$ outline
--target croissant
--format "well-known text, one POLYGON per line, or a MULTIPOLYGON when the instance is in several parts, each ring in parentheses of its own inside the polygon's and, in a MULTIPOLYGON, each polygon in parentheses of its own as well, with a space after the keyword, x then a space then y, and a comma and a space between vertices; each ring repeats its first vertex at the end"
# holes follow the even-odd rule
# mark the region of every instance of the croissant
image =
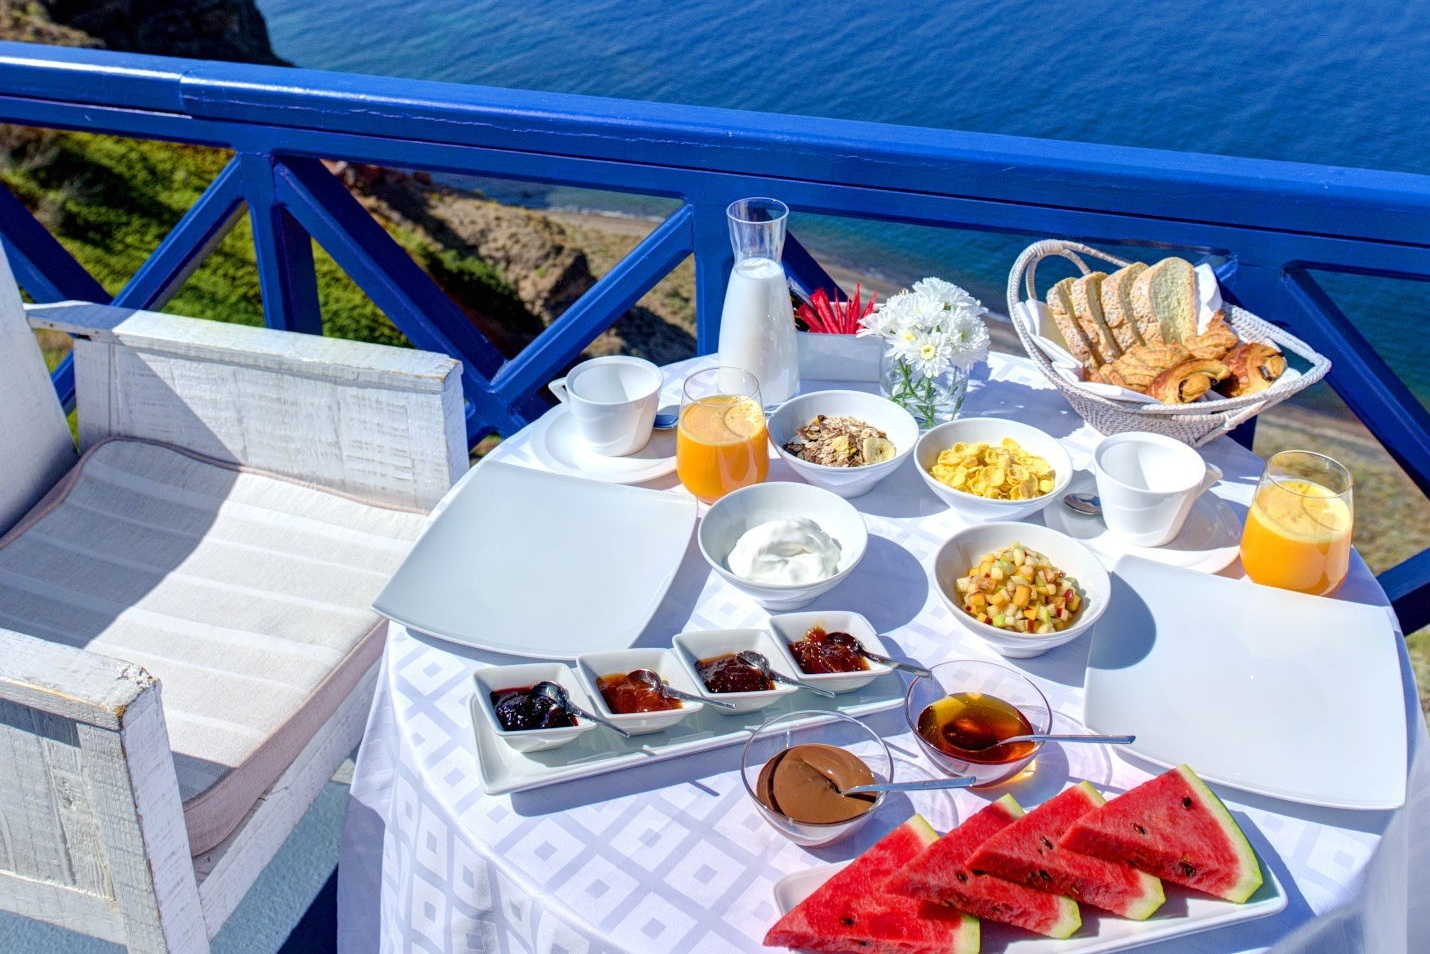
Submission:
POLYGON ((1255 342, 1245 342, 1234 347, 1224 356, 1223 361, 1229 371, 1229 376, 1218 384, 1218 391, 1226 397, 1237 397, 1259 393, 1267 389, 1285 372, 1287 365, 1284 355, 1274 346, 1255 342))
POLYGON ((1183 342, 1193 358, 1205 359, 1222 359, 1227 352, 1238 344, 1239 340, 1235 332, 1226 322, 1222 312, 1218 312, 1212 319, 1205 331, 1188 339, 1183 342))
POLYGON ((1184 404, 1195 400, 1211 389, 1213 385, 1229 377, 1230 371, 1226 365, 1213 359, 1202 359, 1192 358, 1160 373, 1151 384, 1147 392, 1150 396, 1165 404, 1184 404))
POLYGON ((1189 359, 1191 354, 1183 346, 1176 344, 1140 345, 1130 348, 1120 358, 1102 367, 1104 381, 1145 393, 1159 374, 1189 359))

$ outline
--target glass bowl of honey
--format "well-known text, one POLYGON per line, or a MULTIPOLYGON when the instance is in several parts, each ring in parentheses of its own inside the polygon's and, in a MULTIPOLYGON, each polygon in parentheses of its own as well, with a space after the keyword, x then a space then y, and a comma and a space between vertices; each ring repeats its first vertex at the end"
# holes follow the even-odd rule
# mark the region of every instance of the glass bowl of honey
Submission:
POLYGON ((1006 666, 977 660, 955 660, 932 666, 930 677, 915 677, 906 693, 904 709, 907 722, 927 758, 940 770, 950 775, 975 778, 975 787, 1001 783, 1020 773, 1035 758, 1043 743, 1027 741, 1005 741, 1021 735, 1049 733, 1053 714, 1044 694, 1026 676, 1006 666))
POLYGON ((855 718, 825 710, 797 710, 770 719, 753 732, 742 750, 740 764, 744 787, 757 811, 771 827, 800 846, 813 847, 835 843, 861 828, 884 801, 885 793, 842 794, 843 788, 893 781, 893 757, 878 734, 855 718))

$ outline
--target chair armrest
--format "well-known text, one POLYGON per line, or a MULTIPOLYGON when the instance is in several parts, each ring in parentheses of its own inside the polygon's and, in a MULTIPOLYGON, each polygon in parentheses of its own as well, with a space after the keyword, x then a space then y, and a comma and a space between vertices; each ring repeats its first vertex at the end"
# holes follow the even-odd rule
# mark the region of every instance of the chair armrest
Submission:
POLYGON ((1379 574, 1378 579, 1398 618, 1402 632, 1407 636, 1430 624, 1430 548, 1379 574))
POLYGON ((76 379, 81 447, 115 436, 140 437, 174 444, 206 455, 308 481, 351 494, 392 504, 430 508, 468 467, 459 362, 434 353, 80 302, 26 306, 32 325, 66 332, 76 337, 76 379))
POLYGON ((96 653, 40 639, 0 627, 0 699, 76 722, 117 731, 127 712, 156 686, 156 680, 140 666, 96 653))

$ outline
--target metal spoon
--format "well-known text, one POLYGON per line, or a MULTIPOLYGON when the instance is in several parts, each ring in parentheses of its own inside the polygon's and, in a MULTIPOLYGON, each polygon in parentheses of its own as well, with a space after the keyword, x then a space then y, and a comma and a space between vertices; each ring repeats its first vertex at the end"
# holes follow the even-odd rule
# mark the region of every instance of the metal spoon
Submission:
POLYGON ((732 704, 691 694, 675 688, 664 681, 658 673, 647 669, 637 669, 628 673, 627 677, 630 681, 644 685, 667 697, 695 702, 735 711, 737 707, 732 704))
POLYGON ((987 745, 976 748, 960 746, 965 751, 982 751, 996 746, 1025 741, 1034 742, 1076 742, 1118 744, 1129 744, 1135 741, 1136 736, 1131 734, 1121 735, 1071 734, 1026 734, 1000 739, 987 745))
POLYGON ((975 784, 976 779, 970 776, 962 776, 905 782, 882 783, 854 786, 840 791, 841 795, 851 795, 865 793, 915 791, 969 787, 975 784))
POLYGON ((926 668, 913 664, 900 661, 887 656, 876 653, 864 647, 860 641, 849 633, 836 631, 826 633, 827 640, 832 644, 855 652, 866 658, 890 667, 910 672, 923 677, 931 677, 931 672, 926 668))
POLYGON ((749 650, 742 650, 736 654, 739 660, 761 671, 765 677, 774 681, 796 686, 806 689, 818 695, 828 698, 835 698, 835 693, 809 684, 785 675, 772 669, 766 657, 757 651, 749 650))
POLYGON ((653 428, 663 430, 677 427, 679 416, 679 405, 671 404, 659 408, 654 416, 653 428))
POLYGON ((1102 512, 1099 499, 1097 495, 1085 492, 1067 493, 1062 499, 1062 503, 1069 509, 1077 513, 1088 516, 1100 516, 1102 512))
POLYGON ((549 698, 558 706, 572 715, 592 721, 606 726, 623 737, 630 738, 630 733, 606 719, 596 715, 578 706, 571 701, 565 688, 554 682, 548 681, 542 681, 533 686, 533 691, 549 698))

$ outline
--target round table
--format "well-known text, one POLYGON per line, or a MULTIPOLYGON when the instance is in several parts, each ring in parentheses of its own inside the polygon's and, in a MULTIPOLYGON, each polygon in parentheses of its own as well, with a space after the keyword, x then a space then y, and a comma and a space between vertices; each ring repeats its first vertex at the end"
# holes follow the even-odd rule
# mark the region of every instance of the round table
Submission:
MULTIPOLYGON (((749 803, 737 773, 738 745, 511 794, 488 796, 481 789, 469 704, 475 667, 510 660, 393 626, 353 782, 339 868, 339 944, 342 951, 703 952, 761 950, 761 937, 778 916, 771 886, 792 872, 852 857, 916 809, 942 832, 987 803, 989 794, 936 792, 899 796, 853 839, 824 849, 800 849, 766 826, 749 803)), ((1430 936, 1430 906, 1423 883, 1408 877, 1430 860, 1430 759, 1411 669, 1400 647, 1410 754, 1407 806, 1397 811, 1347 811, 1303 805, 1216 787, 1283 885, 1289 903, 1277 914, 1144 947, 1159 954, 1189 951, 1395 952, 1415 948, 1407 939, 1430 936)), ((851 577, 813 606, 859 610, 903 653, 926 664, 957 657, 1000 659, 953 621, 925 576, 928 557, 963 522, 924 487, 908 462, 856 504, 867 518, 870 552, 851 577)), ((1085 468, 1098 438, 1025 359, 996 353, 974 375, 963 414, 1018 418, 1064 439, 1076 467, 1085 468)), ((700 592, 694 601, 666 600, 645 633, 642 643, 690 629, 762 627, 768 614, 705 567, 693 545, 685 556, 700 592)), ((1154 772, 1097 746, 1066 746, 1046 752, 1030 775, 1007 788, 1027 808, 1081 778, 1104 790, 1130 789, 1154 772)), ((1076 731, 1082 711, 1085 639, 1038 658, 1011 661, 1038 681, 1057 711, 1055 725, 1076 731)), ((1257 457, 1225 438, 1201 449, 1227 476, 1214 491, 1244 512, 1261 465, 1257 457)), ((868 716, 910 769, 925 772, 898 708, 868 716)), ((1358 556, 1337 598, 1385 606, 1384 595, 1358 556)), ((494 457, 541 468, 528 429, 501 444, 494 457)), ((667 401, 678 395, 678 381, 705 357, 668 368, 667 401)), ((1072 943, 1035 940, 1019 949, 1057 951, 1072 943)), ((645 485, 683 494, 672 473, 645 485)), ((770 479, 795 479, 777 459, 770 479)), ((1237 563, 1223 574, 1241 576, 1237 563)))

